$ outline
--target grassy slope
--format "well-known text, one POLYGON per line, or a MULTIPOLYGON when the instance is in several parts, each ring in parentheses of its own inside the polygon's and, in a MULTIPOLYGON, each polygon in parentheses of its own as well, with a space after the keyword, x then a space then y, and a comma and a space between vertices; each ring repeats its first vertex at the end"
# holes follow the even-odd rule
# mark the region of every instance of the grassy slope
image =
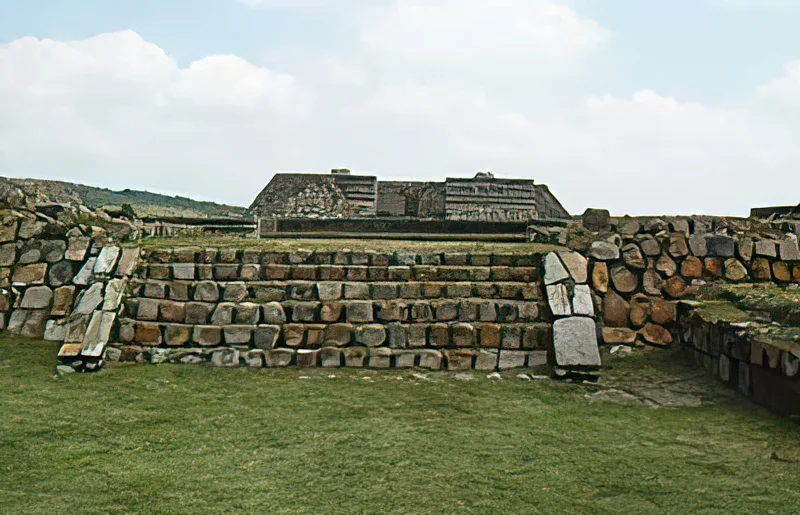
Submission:
MULTIPOLYGON (((413 381, 409 372, 338 372, 335 381, 316 371, 309 380, 298 380, 299 371, 218 370, 191 366, 119 366, 99 374, 53 378, 56 345, 0 337, 0 511, 19 513, 95 512, 195 512, 200 513, 267 512, 343 513, 414 512, 577 513, 793 512, 800 502, 800 428, 723 393, 713 405, 695 409, 657 410, 590 401, 583 386, 517 381, 456 383, 448 374, 431 374, 432 382, 413 381), (772 450, 793 463, 768 459, 772 450)), ((615 364, 622 373, 638 366, 639 357, 615 364)), ((713 382, 708 384, 709 395, 717 391, 713 382)))

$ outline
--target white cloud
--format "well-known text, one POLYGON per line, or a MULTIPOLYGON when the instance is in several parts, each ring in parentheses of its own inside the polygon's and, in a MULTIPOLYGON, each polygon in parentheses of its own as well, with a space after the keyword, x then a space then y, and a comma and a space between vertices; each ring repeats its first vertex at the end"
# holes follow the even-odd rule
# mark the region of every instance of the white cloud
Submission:
POLYGON ((525 67, 533 59, 544 56, 562 58, 597 47, 609 39, 611 33, 593 20, 582 18, 570 8, 547 0, 498 0, 490 2, 483 0, 395 0, 389 5, 376 8, 362 16, 362 40, 377 51, 414 60, 432 61, 442 65, 477 65, 484 62, 501 60, 515 66, 525 67))

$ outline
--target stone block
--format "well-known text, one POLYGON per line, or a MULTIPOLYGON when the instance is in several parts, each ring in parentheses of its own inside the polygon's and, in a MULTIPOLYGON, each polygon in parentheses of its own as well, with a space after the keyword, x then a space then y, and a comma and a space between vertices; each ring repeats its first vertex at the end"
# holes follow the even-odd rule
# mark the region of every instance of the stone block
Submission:
POLYGON ((64 342, 66 338, 67 330, 66 324, 60 321, 50 320, 46 324, 43 339, 47 341, 64 342))
POLYGON ((184 323, 186 316, 185 303, 170 301, 162 301, 160 304, 160 320, 165 322, 176 323, 184 323))
POLYGON ((369 367, 377 369, 386 369, 391 367, 392 350, 387 348, 374 348, 369 351, 369 367))
POLYGON ((39 309, 46 309, 50 308, 53 297, 53 292, 48 286, 29 287, 25 292, 20 305, 21 308, 34 310, 39 309))
POLYGON ((363 368, 368 357, 368 349, 361 347, 350 347, 342 350, 343 355, 346 367, 353 368, 363 368))
POLYGON ((79 299, 76 307, 75 308, 75 313, 80 314, 88 314, 94 311, 100 306, 104 299, 103 284, 101 283, 94 283, 89 289, 85 291, 79 299))
POLYGON ((386 341, 386 329, 384 326, 376 324, 369 324, 356 327, 355 332, 355 339, 358 344, 373 348, 383 345, 386 341))
MULTIPOLYGON (((115 274, 116 277, 130 277, 134 272, 139 256, 140 249, 139 248, 125 248, 122 250, 115 274)), ((67 259, 69 259, 69 254, 67 254, 67 259)))
POLYGON ((431 307, 429 302, 425 301, 417 301, 412 305, 411 310, 411 320, 419 322, 428 322, 433 320, 433 311, 431 307))
POLYGON ((477 343, 477 331, 473 325, 464 323, 459 323, 452 326, 452 344, 456 347, 464 347, 468 348, 475 347, 477 343))
POLYGON ((533 351, 528 353, 527 358, 526 364, 527 368, 537 370, 545 370, 548 366, 548 355, 547 351, 533 351))
POLYGON ((435 320, 441 322, 450 321, 454 321, 458 319, 458 309, 459 303, 456 301, 442 300, 432 304, 435 314, 435 320))
POLYGON ((736 240, 732 237, 721 235, 715 235, 707 238, 706 241, 708 255, 723 258, 730 258, 734 257, 736 240))
POLYGON ((162 336, 159 324, 152 322, 136 322, 135 327, 135 332, 134 341, 139 344, 150 346, 155 346, 162 343, 162 336))
MULTIPOLYGON (((89 321, 89 317, 88 313, 83 315, 73 315, 69 320, 67 327, 67 336, 66 343, 82 343, 84 338, 89 321)), ((9 322, 8 330, 14 332, 12 328, 14 318, 17 314, 17 312, 13 312, 12 318, 9 322)))
POLYGON ((194 329, 192 326, 184 325, 170 325, 165 328, 164 335, 165 344, 177 347, 187 345, 192 339, 194 329))
POLYGON ((389 280, 399 282, 410 281, 413 279, 413 275, 411 267, 405 266, 392 266, 388 268, 389 274, 389 280))
POLYGON ((272 325, 280 325, 286 323, 287 319, 285 312, 282 306, 279 302, 270 302, 262 306, 263 320, 265 324, 272 325))
POLYGON ((93 272, 97 275, 109 275, 113 272, 119 257, 121 249, 115 246, 105 246, 101 251, 95 264, 93 272))
POLYGON ((212 353, 211 364, 216 367, 234 368, 239 366, 240 358, 240 352, 236 349, 221 349, 212 353))
POLYGON ((214 278, 216 281, 227 282, 238 281, 240 277, 240 265, 236 264, 215 264, 213 268, 214 278))
POLYGON ((549 324, 530 324, 523 327, 523 333, 522 337, 521 348, 526 349, 532 349, 543 350, 551 348, 552 344, 552 326, 549 324))
POLYGON ((768 281, 772 279, 771 266, 769 261, 765 258, 759 258, 754 260, 751 266, 751 274, 754 279, 768 281))
POLYGON ((428 326, 423 324, 413 324, 406 327, 406 339, 408 347, 413 348, 424 348, 427 343, 427 332, 428 326))
POLYGON ((452 371, 467 371, 473 369, 473 361, 476 359, 477 351, 461 350, 446 350, 442 352, 446 358, 447 370, 452 371))
POLYGON ((386 326, 387 334, 387 345, 392 348, 398 349, 407 347, 407 326, 396 322, 395 323, 391 323, 386 326))
POLYGON ((74 298, 75 288, 74 286, 65 286, 58 288, 54 291, 53 306, 51 313, 54 316, 63 317, 69 314, 72 308, 74 298))
POLYGON ((523 351, 513 351, 502 349, 499 354, 499 359, 498 366, 500 370, 508 370, 525 368, 528 353, 523 351))
POLYGON ((439 283, 422 283, 422 297, 428 299, 438 299, 442 297, 443 291, 443 285, 439 283))
POLYGON ((364 266, 351 266, 346 268, 346 277, 347 281, 362 282, 368 280, 368 267, 364 266))
POLYGON ((17 247, 15 243, 11 243, 0 246, 0 267, 10 267, 17 263, 17 247))
POLYGON ((318 364, 319 350, 301 349, 296 352, 296 363, 297 367, 302 368, 316 368, 318 364))
POLYGON ((446 287, 446 294, 448 298, 453 299, 459 299, 471 297, 472 291, 471 283, 457 283, 453 284, 448 284, 446 287))
POLYGON ((295 351, 288 349, 274 349, 267 352, 266 359, 266 366, 272 368, 286 367, 290 366, 295 356, 295 351))
POLYGON ((663 346, 669 345, 673 340, 672 336, 668 330, 661 326, 653 323, 647 323, 639 333, 647 343, 654 345, 663 346))
POLYGON ((41 285, 45 283, 45 279, 47 275, 47 269, 48 265, 44 263, 39 263, 22 266, 19 266, 15 268, 12 278, 12 282, 15 283, 29 285, 41 285))
POLYGON ((733 258, 726 260, 724 265, 725 273, 724 271, 725 278, 731 281, 738 282, 742 281, 747 278, 748 274, 747 268, 739 261, 733 258))
POLYGON ((579 284, 585 284, 588 280, 588 263, 587 259, 577 252, 569 252, 564 251, 559 252, 559 256, 569 272, 574 281, 579 284))
POLYGON ((253 326, 230 325, 223 328, 225 343, 231 345, 248 345, 251 343, 253 334, 253 326))
POLYGON ((234 319, 233 323, 239 325, 256 325, 259 323, 260 315, 260 307, 258 304, 250 303, 243 303, 236 305, 234 312, 234 319))
POLYGON ((589 256, 594 259, 600 261, 614 261, 620 258, 620 250, 618 246, 608 242, 600 241, 594 241, 589 250, 589 256))
POLYGON ((637 332, 627 328, 604 327, 602 331, 603 342, 608 345, 627 345, 631 346, 636 342, 637 336, 637 332))
POLYGON ((429 326, 429 333, 428 342, 432 347, 443 348, 447 347, 451 344, 450 335, 450 328, 448 324, 444 323, 437 323, 429 326))
POLYGON ((777 258, 777 251, 776 242, 771 240, 755 240, 755 255, 760 257, 777 258))
POLYGON ((264 325, 257 327, 254 331, 254 345, 258 348, 267 351, 272 350, 277 344, 280 333, 280 326, 272 325, 264 325))
POLYGON ((344 309, 344 305, 339 302, 327 302, 322 305, 320 312, 320 321, 327 323, 334 323, 340 321, 342 317, 342 313, 344 309))
POLYGON ((600 367, 601 363, 598 346, 596 325, 592 319, 579 317, 556 320, 553 326, 553 331, 556 365, 560 367, 600 367))
POLYGON ((222 330, 220 327, 199 325, 194 327, 192 339, 194 343, 203 347, 214 347, 220 345, 222 341, 222 330))
POLYGON ((441 351, 431 350, 421 350, 419 356, 419 367, 423 369, 434 370, 441 370, 443 358, 441 351))
POLYGON ((268 264, 262 268, 262 274, 266 280, 287 280, 290 278, 291 268, 290 266, 286 265, 268 264))
POLYGON ((203 303, 191 302, 185 304, 185 323, 191 325, 202 325, 207 324, 215 306, 213 304, 203 303))
POLYGON ((495 350, 480 350, 475 362, 475 370, 486 371, 497 370, 499 352, 495 350))
POLYGON ((201 281, 196 286, 194 296, 194 300, 200 302, 206 302, 215 303, 219 301, 220 299, 219 289, 216 283, 212 281, 201 281))
POLYGON ((283 342, 286 346, 296 348, 303 346, 305 339, 305 332, 306 334, 305 326, 297 324, 286 324, 282 326, 283 336, 283 342))
POLYGON ((405 350, 395 350, 393 353, 394 357, 395 367, 400 369, 403 368, 407 369, 410 368, 414 368, 416 364, 418 353, 417 351, 405 350))
POLYGON ((795 239, 789 239, 781 242, 779 247, 780 251, 780 259, 784 261, 800 261, 800 247, 798 247, 798 241, 795 239))
POLYGON ((329 346, 344 347, 348 345, 352 342, 354 333, 354 326, 351 324, 330 324, 325 326, 324 339, 324 344, 329 346))
POLYGON ((341 349, 334 347, 321 348, 319 352, 319 360, 322 368, 337 368, 341 367, 342 361, 342 353, 341 349))
POLYGON ((568 279, 570 275, 566 268, 562 263, 558 256, 554 251, 546 255, 543 262, 544 270, 544 276, 543 276, 545 285, 552 285, 568 279))
POLYGON ((776 281, 781 282, 789 282, 792 280, 791 269, 789 264, 782 261, 778 261, 773 264, 773 276, 776 281))
POLYGON ((554 316, 568 316, 572 314, 572 309, 567 290, 566 285, 562 284, 556 284, 554 285, 547 286, 547 293, 549 306, 554 316))
POLYGON ((344 286, 345 295, 345 299, 352 300, 365 300, 370 299, 370 293, 368 284, 360 283, 346 283, 344 286))
POLYGON ((347 322, 354 323, 366 323, 374 321, 373 314, 373 306, 372 302, 366 301, 354 301, 347 304, 346 309, 346 316, 347 322))
POLYGON ((380 301, 375 304, 377 308, 377 319, 384 322, 395 322, 406 321, 408 318, 408 305, 403 301, 394 300, 396 301, 380 301))
POLYGON ((397 284, 393 283, 377 283, 372 286, 372 298, 378 300, 392 300, 398 298, 398 288, 397 284))
POLYGON ((480 347, 486 349, 496 349, 500 347, 501 343, 501 338, 502 326, 495 324, 482 324, 478 326, 479 330, 479 337, 480 347))
MULTIPOLYGON (((159 301, 152 299, 139 299, 136 314, 136 319, 143 321, 157 321, 159 313, 159 301)), ((86 312, 91 314, 91 311, 86 312)))
POLYGON ((69 239, 67 250, 65 254, 65 258, 70 261, 83 262, 91 246, 91 238, 85 237, 74 237, 69 239))
POLYGON ((149 280, 145 283, 144 292, 144 296, 148 298, 157 299, 164 299, 166 296, 166 283, 149 280))
POLYGON ((518 349, 522 346, 523 329, 520 325, 504 325, 502 330, 501 341, 501 348, 508 349, 518 349))
POLYGON ((317 291, 319 300, 324 301, 332 301, 341 299, 343 292, 343 284, 339 282, 322 282, 317 284, 317 291))

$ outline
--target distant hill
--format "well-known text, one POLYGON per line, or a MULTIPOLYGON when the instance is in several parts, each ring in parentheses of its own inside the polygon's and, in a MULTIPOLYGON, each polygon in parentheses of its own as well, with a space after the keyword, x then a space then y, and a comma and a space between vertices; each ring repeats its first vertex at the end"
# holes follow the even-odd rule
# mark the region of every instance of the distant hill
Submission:
POLYGON ((119 191, 59 181, 32 179, 0 178, 20 190, 35 203, 65 203, 82 204, 92 209, 96 209, 105 206, 120 206, 130 203, 138 217, 208 217, 244 216, 246 208, 203 201, 197 201, 186 197, 165 195, 144 191, 127 189, 119 191))

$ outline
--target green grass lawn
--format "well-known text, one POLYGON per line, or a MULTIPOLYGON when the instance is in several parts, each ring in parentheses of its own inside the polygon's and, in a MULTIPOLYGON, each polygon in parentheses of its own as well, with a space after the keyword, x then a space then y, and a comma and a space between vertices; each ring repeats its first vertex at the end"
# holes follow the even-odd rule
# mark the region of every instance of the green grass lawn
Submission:
POLYGON ((477 374, 471 382, 456 381, 452 374, 428 374, 428 381, 414 377, 410 371, 335 371, 336 379, 327 378, 329 371, 217 369, 195 366, 118 366, 96 374, 53 377, 57 345, 0 336, 0 513, 111 513, 134 512, 189 513, 277 512, 326 513, 691 513, 793 513, 800 508, 800 428, 752 405, 690 369, 664 362, 664 353, 610 360, 602 381, 644 383, 651 387, 682 377, 705 399, 701 408, 656 409, 597 400, 597 387, 541 381, 520 381, 510 373, 504 381, 491 381, 477 374))

